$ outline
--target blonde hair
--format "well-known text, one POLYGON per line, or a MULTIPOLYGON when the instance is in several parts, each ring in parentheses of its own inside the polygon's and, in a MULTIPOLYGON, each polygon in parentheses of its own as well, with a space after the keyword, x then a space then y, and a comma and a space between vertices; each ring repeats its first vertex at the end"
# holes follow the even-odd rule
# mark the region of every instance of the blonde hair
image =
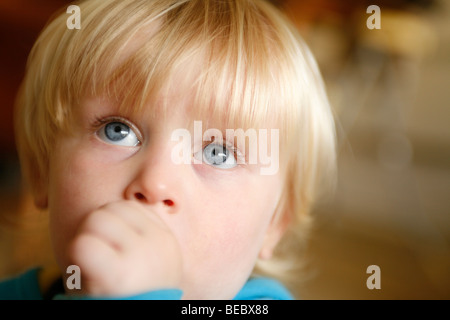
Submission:
MULTIPOLYGON (((256 0, 90 0, 75 2, 81 9, 81 30, 69 30, 66 25, 67 15, 65 11, 59 13, 44 29, 32 49, 27 66, 27 72, 17 99, 17 142, 24 175, 34 193, 45 183, 48 175, 48 156, 52 151, 56 135, 63 131, 69 132, 72 113, 83 97, 104 95, 117 100, 121 108, 133 108, 133 112, 140 112, 149 98, 158 96, 170 89, 173 76, 197 57, 202 59, 191 73, 195 80, 190 88, 194 94, 193 104, 196 116, 213 115, 224 123, 254 128, 269 122, 276 122, 280 131, 280 152, 285 170, 285 188, 280 206, 284 214, 291 216, 290 237, 303 233, 311 209, 325 181, 332 181, 335 168, 335 139, 333 118, 316 62, 294 27, 275 7, 266 1, 256 0)), ((258 263, 258 272, 278 277, 296 264, 287 253, 285 241, 270 262, 258 263)), ((165 105, 157 113, 163 117, 170 111, 170 106, 165 105)))

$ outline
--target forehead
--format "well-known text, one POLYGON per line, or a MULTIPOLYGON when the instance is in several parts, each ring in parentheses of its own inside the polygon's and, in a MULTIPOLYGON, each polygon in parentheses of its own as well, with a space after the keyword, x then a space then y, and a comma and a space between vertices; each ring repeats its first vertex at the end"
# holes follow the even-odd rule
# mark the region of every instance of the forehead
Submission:
MULTIPOLYGON (((76 72, 85 90, 83 96, 105 96, 118 106, 119 111, 138 116, 148 114, 164 122, 175 113, 183 113, 187 125, 192 125, 194 120, 203 120, 206 126, 221 129, 277 128, 284 130, 283 123, 290 118, 286 107, 287 94, 293 92, 288 83, 279 64, 283 57, 280 40, 276 38, 276 33, 269 25, 269 20, 254 8, 245 12, 253 23, 245 25, 233 18, 230 10, 204 13, 191 21, 186 20, 187 15, 182 14, 184 9, 180 4, 179 9, 146 21, 138 21, 137 17, 130 18, 130 29, 117 27, 118 31, 114 37, 96 38, 97 31, 86 28, 85 32, 91 37, 92 48, 85 42, 79 43, 78 52, 88 52, 86 56, 92 63, 84 61, 76 72), (219 15, 221 19, 215 19, 214 15, 219 15)), ((201 7, 203 2, 195 2, 201 7)))
POLYGON ((120 64, 113 67, 118 71, 113 81, 108 82, 108 88, 102 92, 117 105, 120 111, 135 115, 146 114, 157 117, 162 121, 175 113, 183 115, 187 122, 191 123, 195 120, 203 120, 206 126, 225 130, 229 128, 241 128, 278 127, 276 114, 270 114, 267 108, 270 102, 263 99, 257 101, 257 97, 265 94, 258 94, 258 89, 263 90, 268 88, 257 88, 255 85, 247 85, 245 75, 237 75, 226 69, 219 59, 215 61, 214 53, 207 47, 186 47, 184 51, 166 63, 161 56, 157 64, 152 66, 145 65, 139 52, 148 35, 156 32, 158 28, 152 28, 152 31, 143 35, 137 34, 123 53, 119 60, 120 64), (253 89, 248 90, 249 86, 253 89))

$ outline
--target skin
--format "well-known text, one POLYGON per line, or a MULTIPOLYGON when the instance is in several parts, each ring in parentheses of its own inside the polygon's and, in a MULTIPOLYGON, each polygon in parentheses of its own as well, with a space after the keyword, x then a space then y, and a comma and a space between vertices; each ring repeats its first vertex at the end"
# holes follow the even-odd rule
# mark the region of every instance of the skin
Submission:
POLYGON ((163 99, 168 99, 175 112, 163 123, 157 121, 147 112, 138 116, 131 114, 121 114, 111 101, 98 97, 86 98, 74 115, 74 134, 58 136, 50 160, 48 183, 37 193, 36 202, 42 207, 48 207, 50 215, 50 229, 56 260, 63 276, 68 265, 76 264, 81 268, 82 290, 66 290, 68 294, 83 294, 97 296, 124 296, 164 288, 180 288, 184 299, 232 299, 247 281, 258 258, 268 259, 283 233, 286 223, 285 219, 274 219, 282 187, 281 173, 269 176, 259 175, 259 166, 240 164, 230 169, 220 169, 208 164, 176 164, 171 161, 171 152, 176 143, 170 140, 172 131, 181 127, 190 108, 187 95, 170 94, 163 99), (110 117, 125 119, 140 140, 139 146, 120 146, 112 144, 99 134, 103 127, 95 124, 98 118, 109 122, 110 117))

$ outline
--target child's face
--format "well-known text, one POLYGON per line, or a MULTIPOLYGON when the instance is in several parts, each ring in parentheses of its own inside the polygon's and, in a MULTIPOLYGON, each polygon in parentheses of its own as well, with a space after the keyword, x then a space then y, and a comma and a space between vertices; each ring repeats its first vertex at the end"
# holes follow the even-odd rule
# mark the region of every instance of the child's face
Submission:
MULTIPOLYGON (((281 227, 272 223, 282 188, 281 174, 260 175, 259 166, 238 165, 227 169, 221 169, 209 164, 175 164, 171 159, 172 149, 177 143, 170 140, 173 130, 181 128, 189 108, 189 96, 174 93, 167 97, 172 112, 166 123, 162 123, 145 112, 137 117, 130 114, 120 114, 112 102, 99 98, 86 99, 75 113, 73 121, 75 135, 57 137, 56 146, 50 160, 49 186, 47 193, 51 221, 50 226, 57 260, 63 271, 73 262, 69 253, 70 244, 78 237, 87 217, 103 206, 126 200, 140 204, 146 214, 155 216, 167 226, 179 245, 181 257, 180 289, 185 293, 184 298, 232 298, 242 286, 250 274, 258 255, 270 252, 279 238, 281 227), (108 125, 104 121, 123 122, 119 125, 108 125), (137 142, 136 137, 140 142, 139 146, 131 146, 137 142)), ((152 252, 141 252, 140 258, 152 257, 152 252)), ((101 230, 105 226, 98 220, 93 227, 101 230)), ((130 277, 139 276, 132 268, 127 271, 130 277)), ((157 246, 164 246, 163 240, 154 239, 157 246)), ((136 214, 130 206, 130 215, 136 214)), ((80 267, 82 280, 84 267, 80 267)), ((171 263, 170 259, 161 263, 171 263)), ((207 129, 203 121, 203 130, 207 129)))

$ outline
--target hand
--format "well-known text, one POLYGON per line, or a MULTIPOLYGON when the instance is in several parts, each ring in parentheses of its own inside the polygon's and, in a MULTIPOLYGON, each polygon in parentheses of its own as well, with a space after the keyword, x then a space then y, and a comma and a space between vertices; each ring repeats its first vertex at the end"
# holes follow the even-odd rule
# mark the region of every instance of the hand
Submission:
POLYGON ((181 255, 178 243, 171 232, 159 217, 137 202, 131 201, 121 201, 108 204, 90 213, 82 223, 69 249, 69 261, 80 267, 81 277, 81 290, 77 290, 76 294, 83 294, 95 296, 124 296, 137 294, 157 289, 178 288, 181 272, 181 255))

